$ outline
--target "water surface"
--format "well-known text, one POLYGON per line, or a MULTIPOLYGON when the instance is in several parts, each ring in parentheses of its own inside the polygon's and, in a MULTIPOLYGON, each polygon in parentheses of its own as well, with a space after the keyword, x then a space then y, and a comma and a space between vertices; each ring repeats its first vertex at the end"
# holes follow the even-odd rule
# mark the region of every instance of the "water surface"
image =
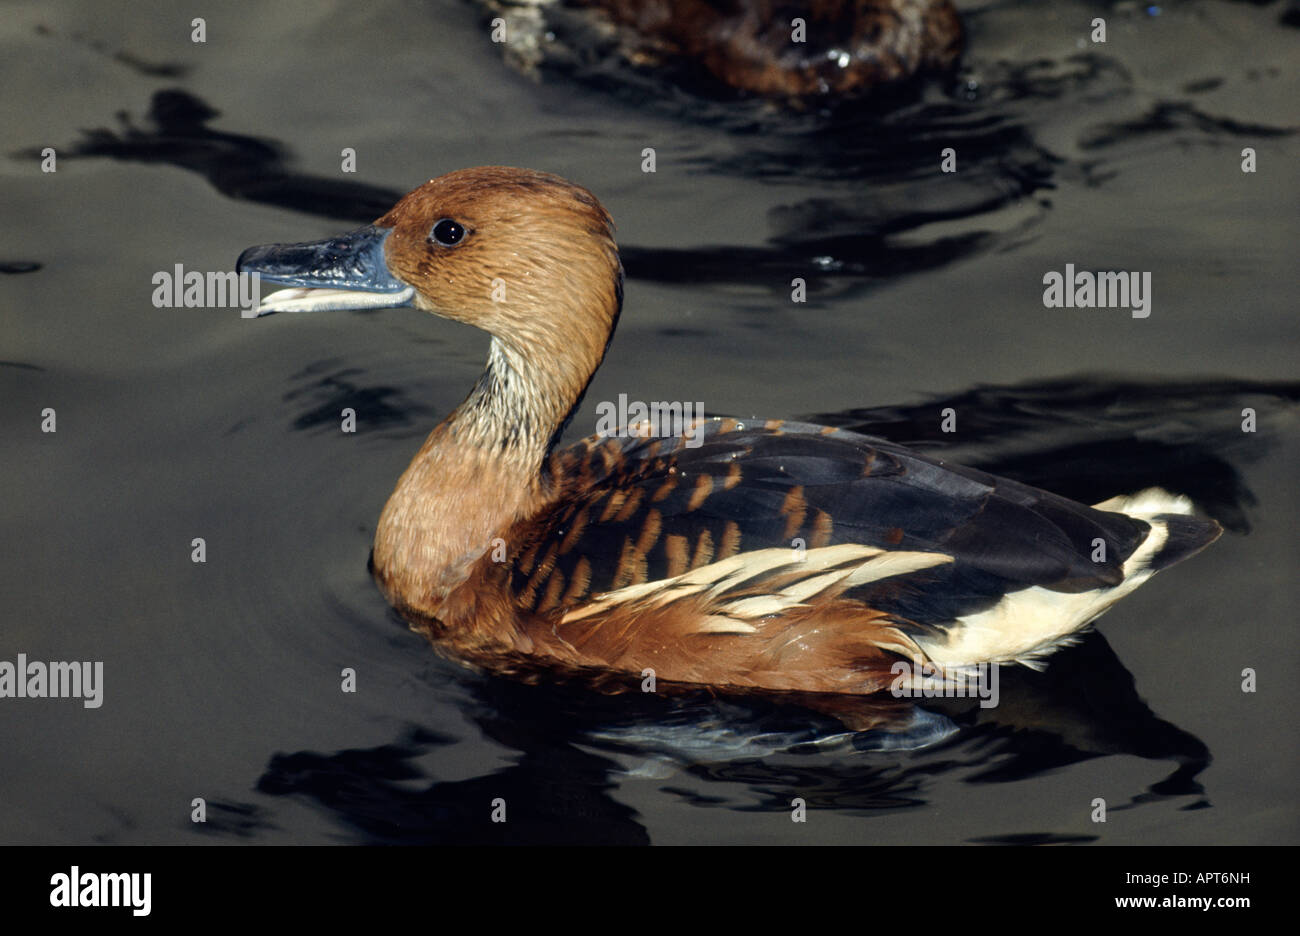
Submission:
POLYGON ((207 43, 190 42, 190 15, 162 2, 87 4, 9 3, 0 21, 5 225, 0 237, 0 544, 0 659, 103 660, 105 703, 92 711, 71 700, 0 702, 0 840, 8 843, 375 842, 1296 843, 1296 719, 1286 690, 1297 680, 1295 323, 1297 29, 1281 4, 964 3, 971 45, 963 73, 885 106, 790 114, 752 102, 721 101, 603 68, 552 71, 535 82, 506 68, 473 6, 457 3, 206 3, 207 43), (1091 501, 1156 483, 1190 494, 1229 529, 1220 543, 1129 596, 1046 672, 1007 675, 999 709, 936 704, 902 736, 937 743, 902 751, 885 731, 856 746, 815 747, 830 727, 781 704, 596 697, 570 688, 515 686, 441 660, 386 607, 365 571, 374 521, 420 438, 468 392, 487 350, 484 335, 407 310, 242 320, 235 309, 154 309, 150 276, 162 269, 229 270, 245 245, 321 237, 375 218, 400 193, 445 170, 508 163, 557 172, 592 189, 616 217, 629 278, 620 331, 569 434, 591 432, 599 400, 701 400, 710 414, 808 417, 860 428, 1091 501), (1043 308, 1042 276, 1065 266, 1152 272, 1153 312, 1043 308), (1086 25, 1101 10, 1109 42, 1089 44, 1086 25), (942 147, 957 149, 959 172, 937 171, 942 147), (508 800, 510 822, 488 822, 493 798, 508 800), (37 153, 56 148, 58 172, 41 174, 37 153), (192 798, 208 800, 208 823, 189 822, 192 798), (358 411, 358 433, 338 431, 343 407, 358 411), (790 302, 791 278, 807 279, 808 302, 790 302), (357 174, 339 172, 343 147, 357 150, 357 174), (793 797, 807 800, 809 822, 789 821, 793 797), (1111 806, 1106 824, 1089 821, 1094 797, 1111 806), (342 668, 356 669, 358 692, 340 692, 342 668), (1259 172, 1241 172, 1242 148, 1256 150, 1259 172), (956 410, 958 432, 939 431, 943 408, 956 410), (656 148, 657 173, 640 171, 643 148, 656 148), (39 431, 44 408, 57 411, 57 433, 39 431), (1245 667, 1258 671, 1258 692, 1240 691, 1245 667), (190 561, 194 537, 207 541, 207 563, 190 561), (1258 432, 1240 431, 1245 407, 1257 412, 1258 432))

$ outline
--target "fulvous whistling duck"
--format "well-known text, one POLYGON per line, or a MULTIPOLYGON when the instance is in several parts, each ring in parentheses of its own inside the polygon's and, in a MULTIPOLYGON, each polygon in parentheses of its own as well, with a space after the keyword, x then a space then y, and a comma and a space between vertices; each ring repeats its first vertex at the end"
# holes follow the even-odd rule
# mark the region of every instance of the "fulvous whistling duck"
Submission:
POLYGON ((923 74, 950 70, 959 61, 964 36, 960 18, 950 0, 819 0, 793 5, 764 0, 527 0, 480 0, 494 18, 501 18, 506 55, 527 71, 549 58, 561 61, 614 52, 633 67, 682 67, 737 91, 778 99, 833 98, 864 93, 923 74))
POLYGON ((1029 486, 913 453, 903 446, 837 429, 777 420, 708 419, 675 437, 595 436, 568 447, 557 444, 606 350, 621 310, 623 274, 609 216, 592 193, 552 174, 492 166, 452 172, 414 189, 372 225, 324 242, 249 248, 237 268, 288 288, 264 297, 258 313, 410 306, 482 328, 492 335, 487 366, 466 400, 433 430, 401 477, 377 522, 372 572, 387 601, 452 657, 498 672, 613 677, 634 686, 646 669, 666 683, 748 691, 867 694, 889 686, 893 661, 919 660, 946 673, 984 662, 1036 665, 1153 574, 1207 546, 1222 532, 1217 522, 1192 516, 1190 502, 1155 488, 1089 507, 1029 486), (494 294, 494 279, 506 282, 505 298, 494 294))

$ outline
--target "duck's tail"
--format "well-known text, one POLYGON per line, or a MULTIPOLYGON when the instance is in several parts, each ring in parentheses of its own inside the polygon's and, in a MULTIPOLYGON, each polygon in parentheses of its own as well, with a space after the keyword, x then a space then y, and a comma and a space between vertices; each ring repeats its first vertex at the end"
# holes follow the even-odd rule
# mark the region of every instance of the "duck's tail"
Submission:
POLYGON ((1094 509, 1121 513, 1144 521, 1153 527, 1151 533, 1125 564, 1125 585, 1130 577, 1145 572, 1143 579, 1198 552, 1219 538, 1223 529, 1215 520, 1193 516, 1193 505, 1187 497, 1153 487, 1128 495, 1120 495, 1094 505, 1094 509))
POLYGON ((1193 516, 1190 499, 1156 488, 1150 488, 1133 494, 1114 497, 1094 506, 1098 510, 1117 512, 1138 519, 1151 526, 1147 536, 1123 563, 1123 580, 1114 586, 1079 592, 1063 592, 1037 586, 1007 593, 996 605, 983 611, 958 618, 944 641, 917 640, 931 659, 945 669, 963 669, 977 662, 1020 663, 1036 670, 1044 669, 1048 655, 1078 641, 1080 632, 1119 600, 1159 571, 1199 551, 1221 536, 1222 528, 1216 521, 1193 516))

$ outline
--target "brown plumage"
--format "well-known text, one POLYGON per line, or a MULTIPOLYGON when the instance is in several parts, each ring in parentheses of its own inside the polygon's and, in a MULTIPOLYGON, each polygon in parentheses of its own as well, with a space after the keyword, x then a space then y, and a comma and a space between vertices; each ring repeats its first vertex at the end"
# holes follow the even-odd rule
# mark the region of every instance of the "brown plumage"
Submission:
POLYGON ((701 83, 794 104, 868 94, 874 90, 956 67, 965 39, 960 17, 950 0, 813 0, 793 5, 767 0, 537 0, 523 4, 510 0, 480 0, 494 21, 500 16, 506 25, 501 36, 508 59, 528 72, 548 60, 570 66, 574 61, 619 59, 635 69, 651 68, 701 83))
POLYGON ((622 0, 581 0, 581 5, 596 7, 628 31, 624 38, 628 56, 639 62, 674 61, 691 64, 732 88, 771 97, 797 98, 854 94, 954 66, 960 55, 964 35, 958 14, 949 0, 820 0, 794 5, 764 0, 655 0, 633 3, 622 0), (803 19, 802 39, 794 41, 794 18, 803 19))
POLYGON ((883 689, 898 659, 927 661, 949 670, 987 661, 1036 664, 1148 576, 1213 541, 1218 525, 1190 516, 1189 504, 1155 489, 1093 509, 1023 485, 929 459, 896 445, 829 428, 778 421, 701 420, 666 439, 631 431, 560 447, 555 443, 603 356, 621 308, 621 271, 609 216, 589 192, 552 175, 493 167, 456 172, 420 186, 371 227, 319 244, 250 248, 239 267, 297 287, 265 298, 263 310, 348 307, 348 302, 407 304, 485 329, 493 336, 487 368, 467 399, 431 433, 399 480, 378 522, 372 558, 374 577, 387 599, 440 649, 463 661, 524 678, 580 676, 606 687, 633 688, 647 669, 662 683, 737 690, 862 695, 883 689))

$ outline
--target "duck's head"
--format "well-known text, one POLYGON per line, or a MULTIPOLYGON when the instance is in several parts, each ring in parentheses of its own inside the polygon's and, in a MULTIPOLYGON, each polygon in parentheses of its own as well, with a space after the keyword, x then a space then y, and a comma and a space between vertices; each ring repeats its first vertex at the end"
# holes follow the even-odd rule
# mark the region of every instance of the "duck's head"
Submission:
POLYGON ((491 367, 510 369, 530 383, 530 392, 576 399, 600 361, 620 310, 622 273, 609 215, 590 192, 554 175, 514 168, 484 167, 457 171, 432 180, 404 196, 389 212, 369 226, 319 242, 251 247, 241 254, 236 270, 260 274, 262 282, 289 286, 263 298, 258 316, 281 311, 318 311, 411 306, 479 327, 494 336, 491 367))

